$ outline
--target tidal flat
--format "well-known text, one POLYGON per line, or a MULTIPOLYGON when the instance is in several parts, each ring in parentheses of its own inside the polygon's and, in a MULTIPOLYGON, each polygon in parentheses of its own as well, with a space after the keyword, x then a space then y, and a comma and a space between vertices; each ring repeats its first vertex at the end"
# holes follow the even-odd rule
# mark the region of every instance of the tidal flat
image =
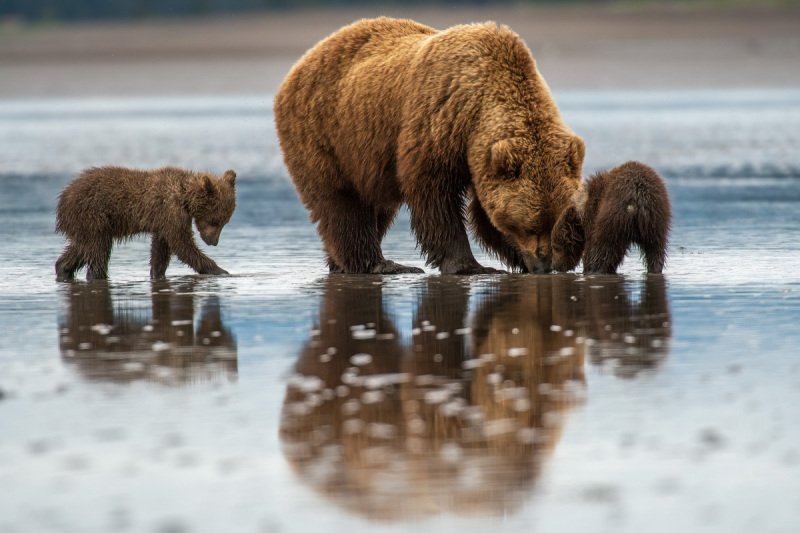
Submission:
MULTIPOLYGON (((800 262, 800 92, 795 90, 563 91, 556 96, 568 124, 587 141, 587 173, 635 158, 654 166, 667 181, 675 216, 666 272, 647 276, 633 251, 617 276, 547 275, 441 276, 436 273, 388 277, 327 275, 319 241, 283 167, 272 121, 271 96, 83 98, 0 101, 0 243, 0 486, 0 531, 413 531, 531 531, 797 531, 800 523, 800 262), (165 282, 148 281, 148 241, 142 238, 114 248, 108 282, 55 283, 53 265, 65 242, 53 232, 56 195, 83 167, 113 163, 146 168, 169 164, 238 173, 238 206, 217 247, 202 247, 231 277, 198 276, 174 260, 165 282)), ((403 213, 384 242, 386 257, 424 268, 403 213)))

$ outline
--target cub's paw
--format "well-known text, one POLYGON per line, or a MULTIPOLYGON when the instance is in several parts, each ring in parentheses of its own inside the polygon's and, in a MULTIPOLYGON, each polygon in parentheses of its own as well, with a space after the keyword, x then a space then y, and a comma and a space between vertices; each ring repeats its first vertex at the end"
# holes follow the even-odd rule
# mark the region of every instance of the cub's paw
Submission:
POLYGON ((210 268, 206 271, 200 273, 202 274, 217 275, 230 275, 230 273, 224 269, 218 266, 215 266, 210 268))
POLYGON ((420 274, 425 272, 420 268, 403 265, 389 260, 384 259, 384 260, 374 266, 370 272, 374 274, 420 274))

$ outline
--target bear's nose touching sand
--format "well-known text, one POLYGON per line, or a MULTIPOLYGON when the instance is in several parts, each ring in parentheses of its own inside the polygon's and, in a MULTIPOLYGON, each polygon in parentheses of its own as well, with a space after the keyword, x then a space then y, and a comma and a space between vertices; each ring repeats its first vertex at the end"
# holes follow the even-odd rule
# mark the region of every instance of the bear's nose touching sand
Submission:
POLYGON ((164 278, 172 254, 200 274, 229 274, 196 247, 191 228, 193 219, 203 241, 210 245, 217 245, 224 225, 230 220, 235 208, 235 172, 228 169, 221 178, 212 174, 169 167, 146 171, 117 167, 89 168, 66 187, 59 197, 56 216, 56 230, 66 236, 69 243, 55 265, 57 280, 66 281, 73 279, 75 271, 87 266, 87 280, 107 279, 109 261, 113 243, 144 233, 152 234, 150 275, 152 279, 164 278))
POLYGON ((514 271, 547 273, 552 267, 551 233, 554 225, 572 206, 581 186, 584 142, 566 126, 526 44, 508 28, 491 23, 460 25, 441 31, 407 20, 382 18, 358 21, 335 32, 311 49, 295 64, 277 92, 274 107, 276 125, 287 168, 321 238, 330 272, 395 274, 423 272, 384 258, 380 244, 402 203, 408 205, 413 229, 425 261, 445 274, 495 273, 499 271, 480 265, 472 255, 466 230, 468 224, 480 245, 514 271))

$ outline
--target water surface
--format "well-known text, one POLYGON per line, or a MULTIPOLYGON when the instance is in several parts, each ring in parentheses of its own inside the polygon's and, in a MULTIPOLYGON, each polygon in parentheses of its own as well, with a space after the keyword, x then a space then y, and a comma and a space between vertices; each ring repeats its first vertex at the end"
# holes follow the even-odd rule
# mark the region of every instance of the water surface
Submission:
MULTIPOLYGON (((327 276, 318 240, 284 170, 273 128, 269 97, 0 101, 0 240, 3 244, 0 280, 0 465, 0 531, 169 531, 448 530, 796 531, 800 526, 800 304, 800 160, 800 92, 729 92, 569 93, 556 95, 567 121, 588 143, 587 172, 637 158, 656 167, 666 177, 676 216, 665 275, 647 276, 633 252, 617 276, 568 275, 448 277, 435 274, 389 277, 327 276), (52 267, 64 240, 53 232, 56 195, 82 167, 112 163, 142 167, 172 164, 217 171, 237 169, 238 207, 219 244, 206 250, 233 277, 200 277, 174 261, 164 282, 148 281, 148 241, 134 241, 114 249, 108 283, 56 284, 52 267)), ((384 243, 386 256, 403 263, 423 266, 403 214, 384 243)))

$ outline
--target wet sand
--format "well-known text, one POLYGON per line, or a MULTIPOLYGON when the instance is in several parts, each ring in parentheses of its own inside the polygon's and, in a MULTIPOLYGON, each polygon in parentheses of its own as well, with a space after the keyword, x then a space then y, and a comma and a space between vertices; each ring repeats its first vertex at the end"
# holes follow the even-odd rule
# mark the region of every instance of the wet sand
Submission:
MULTIPOLYGON (((0 102, 0 155, 9 169, 1 175, 0 230, 4 259, 0 266, 0 484, 10 490, 0 499, 0 531, 305 531, 318 529, 388 531, 579 530, 588 531, 793 531, 800 523, 800 420, 795 407, 800 399, 799 343, 800 275, 793 267, 800 259, 800 186, 795 147, 800 140, 800 95, 796 91, 564 93, 559 101, 566 119, 588 142, 587 171, 636 156, 655 165, 667 180, 676 215, 666 274, 647 277, 633 252, 617 277, 579 275, 446 277, 435 275, 380 277, 326 276, 320 245, 280 161, 267 98, 120 98, 0 102), (64 242, 53 230, 55 197, 79 167, 109 162, 153 166, 166 163, 239 171, 237 211, 211 254, 233 277, 201 277, 174 261, 167 282, 147 281, 148 242, 140 239, 115 248, 110 267, 111 282, 60 284, 53 281, 53 264, 64 242)), ((386 256, 404 263, 423 266, 403 213, 385 241, 386 256)))
POLYGON ((487 9, 366 8, 342 10, 277 13, 222 19, 124 24, 84 25, 38 29, 4 28, 0 33, 0 67, 4 74, 0 89, 0 97, 190 94, 272 93, 293 62, 308 48, 334 30, 359 18, 386 15, 411 18, 441 28, 460 23, 491 20, 509 25, 527 41, 552 89, 739 88, 800 86, 800 40, 796 30, 800 25, 800 9, 760 9, 718 10, 682 8, 531 8, 506 6, 487 9))
MULTIPOLYGON (((352 18, 350 13, 314 15, 306 28, 299 17, 155 25, 149 30, 113 27, 78 31, 91 51, 80 50, 73 28, 32 33, 11 48, 0 38, 0 69, 20 75, 0 78, 0 243, 0 487, 0 532, 433 531, 794 531, 800 528, 800 329, 800 251, 800 98, 787 27, 792 17, 732 17, 771 45, 747 67, 733 69, 738 23, 704 24, 663 14, 652 37, 625 25, 636 45, 622 46, 614 17, 597 14, 580 48, 561 32, 558 20, 578 26, 575 12, 544 10, 536 17, 506 10, 513 27, 528 25, 547 36, 539 55, 566 121, 587 142, 586 172, 636 158, 651 164, 666 178, 676 215, 665 275, 645 275, 634 251, 617 276, 547 275, 448 277, 433 273, 392 277, 327 275, 318 240, 284 170, 272 121, 272 91, 283 70, 315 36, 352 18), (56 195, 81 168, 109 163, 145 167, 169 164, 237 172, 238 206, 217 247, 203 247, 232 277, 197 276, 174 260, 165 282, 148 281, 148 240, 139 238, 114 249, 108 283, 55 283, 52 266, 64 243, 53 231, 56 195), (665 69, 636 54, 661 48, 664 41, 693 52, 665 69), (608 85, 587 83, 573 71, 584 60, 598 74, 611 64, 625 74, 608 85), (257 30, 262 22, 296 40, 282 52, 257 30), (196 36, 200 28, 238 30, 211 45, 196 36), (228 68, 228 80, 205 77, 209 65, 228 68), (604 52, 618 45, 624 66, 604 52), (685 84, 695 67, 707 77, 685 84), (759 84, 748 79, 749 68, 759 70, 759 84), (137 74, 132 85, 119 74, 137 74)), ((407 213, 402 212, 383 245, 387 258, 424 268, 409 229, 407 213)), ((461 11, 428 15, 435 25, 490 15, 461 11)), ((482 263, 500 266, 479 252, 482 263)))

